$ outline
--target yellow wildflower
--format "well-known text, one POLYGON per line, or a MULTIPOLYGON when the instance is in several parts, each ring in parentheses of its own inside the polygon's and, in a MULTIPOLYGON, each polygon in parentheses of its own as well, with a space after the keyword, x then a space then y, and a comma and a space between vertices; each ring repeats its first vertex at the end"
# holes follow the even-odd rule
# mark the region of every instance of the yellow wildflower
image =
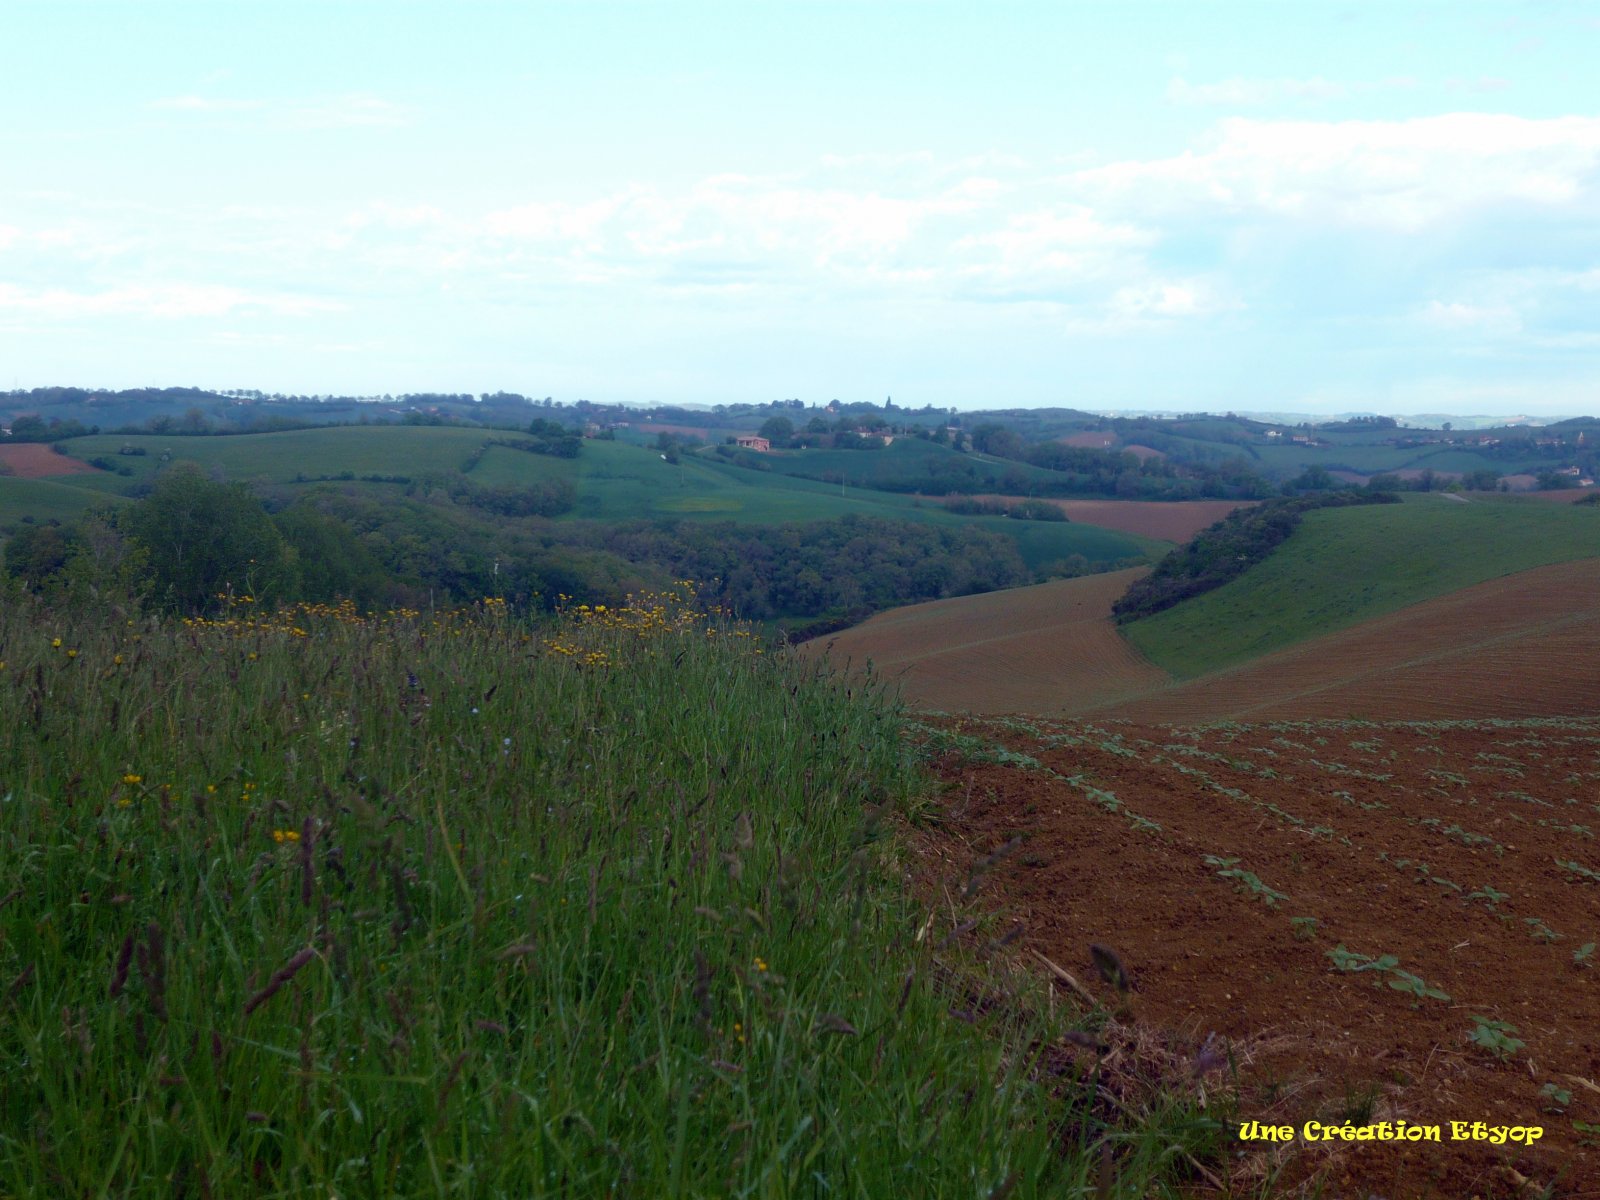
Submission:
POLYGON ((122 778, 122 782, 127 785, 137 785, 143 782, 141 774, 127 773, 122 778))

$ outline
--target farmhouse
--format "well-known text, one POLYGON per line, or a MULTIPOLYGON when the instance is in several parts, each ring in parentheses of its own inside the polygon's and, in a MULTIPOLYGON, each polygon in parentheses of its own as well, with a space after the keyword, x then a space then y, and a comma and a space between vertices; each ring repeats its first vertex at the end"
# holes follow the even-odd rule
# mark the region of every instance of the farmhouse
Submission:
POLYGON ((738 435, 735 440, 739 447, 764 453, 770 451, 770 441, 766 438, 753 435, 738 435))

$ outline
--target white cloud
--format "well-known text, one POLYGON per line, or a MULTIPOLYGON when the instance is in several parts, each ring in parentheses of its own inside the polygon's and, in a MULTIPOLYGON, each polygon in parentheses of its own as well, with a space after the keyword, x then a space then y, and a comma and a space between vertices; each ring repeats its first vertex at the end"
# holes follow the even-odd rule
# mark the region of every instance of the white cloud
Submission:
POLYGON ((325 97, 285 100, 269 100, 258 98, 227 98, 190 94, 158 98, 149 102, 148 107, 159 110, 206 114, 259 114, 267 120, 293 128, 322 129, 399 126, 405 124, 408 110, 404 107, 370 94, 355 93, 325 97))
POLYGON ((265 102, 260 100, 230 99, 189 94, 180 96, 158 98, 149 103, 149 107, 157 109, 192 112, 232 112, 258 110, 265 107, 265 102))
POLYGON ((353 94, 291 106, 283 115, 287 123, 296 128, 321 129, 374 127, 397 127, 406 124, 407 109, 373 95, 353 94))
POLYGON ((1490 205, 1507 203, 1547 207, 1569 203, 1594 190, 1600 159, 1600 117, 1533 119, 1491 114, 1457 113, 1409 120, 1323 122, 1226 119, 1207 148, 1162 159, 1123 162, 1077 172, 1074 180, 1100 203, 1127 210, 1173 216, 1211 212, 1276 216, 1410 231, 1490 205))
POLYGON ((1444 301, 1430 300, 1417 316, 1424 325, 1447 332, 1456 332, 1495 336, 1509 336, 1522 331, 1522 318, 1516 308, 1509 304, 1477 304, 1459 301, 1444 301))
POLYGON ((1120 288, 1111 296, 1110 309, 1114 315, 1137 318, 1154 317, 1193 317, 1209 315, 1241 307, 1236 303, 1224 300, 1218 289, 1202 280, 1184 279, 1160 281, 1120 288))
POLYGON ((1270 79, 1234 77, 1212 84, 1191 84, 1181 77, 1174 77, 1168 82, 1167 98, 1174 103, 1192 106, 1219 106, 1236 107, 1258 105, 1289 99, 1313 99, 1318 100, 1341 99, 1351 94, 1351 86, 1316 77, 1309 79, 1270 79))
POLYGON ((212 317, 238 312, 261 312, 279 315, 302 316, 314 313, 340 310, 344 306, 323 300, 280 293, 253 293, 229 286, 182 284, 122 286, 96 292, 80 292, 57 288, 31 290, 8 284, 0 284, 0 310, 11 310, 45 317, 72 318, 113 314, 165 318, 212 317))
POLYGON ((1502 77, 1482 76, 1475 78, 1450 78, 1444 83, 1447 91, 1471 94, 1485 94, 1506 91, 1511 85, 1509 80, 1502 77))

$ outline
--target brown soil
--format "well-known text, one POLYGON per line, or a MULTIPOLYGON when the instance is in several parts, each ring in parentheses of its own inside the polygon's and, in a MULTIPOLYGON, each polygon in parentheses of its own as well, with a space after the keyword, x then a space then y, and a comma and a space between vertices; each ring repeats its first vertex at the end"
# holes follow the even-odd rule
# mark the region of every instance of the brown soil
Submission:
MULTIPOLYGON (((1045 498, 1046 502, 1056 505, 1073 521, 1107 528, 1122 532, 1180 543, 1187 542, 1200 531, 1222 519, 1236 508, 1256 502, 1216 500, 1165 502, 1154 501, 1088 500, 1068 500, 1045 498)), ((1021 502, 1029 497, 992 495, 970 497, 949 496, 945 499, 970 498, 1011 502, 1021 502)))
POLYGON ((1064 436, 1056 439, 1057 443, 1077 448, 1106 449, 1113 447, 1117 441, 1116 434, 1106 432, 1086 431, 1064 436))
POLYGON ((1600 713, 1600 608, 1593 599, 1600 591, 1600 558, 1544 567, 1492 580, 1260 658, 1235 669, 1094 709, 1097 716, 1114 716, 1147 722, 1199 723, 1226 720, 1299 719, 1321 717, 1428 720, 1462 718, 1551 716, 1600 713))
POLYGON ((32 443, 0 446, 0 463, 9 469, 9 473, 18 478, 35 478, 84 473, 94 473, 99 470, 80 460, 55 453, 49 445, 32 443))
POLYGON ((1051 957, 1116 1008, 1116 995, 1094 975, 1088 944, 1112 946, 1134 977, 1130 1021, 1198 1047, 1211 1032, 1227 1040, 1237 1072, 1237 1119, 1295 1127, 1294 1142, 1274 1152, 1231 1139, 1229 1161, 1210 1165, 1236 1195, 1291 1196, 1321 1178, 1325 1197, 1600 1196, 1600 1142, 1573 1123, 1600 1124, 1600 962, 1574 963, 1574 951, 1600 938, 1600 881, 1557 865, 1560 861, 1600 871, 1600 721, 1380 725, 1332 722, 1185 729, 1066 721, 929 718, 931 725, 1010 752, 947 751, 934 760, 946 800, 942 822, 922 837, 922 856, 954 891, 982 856, 1020 836, 1022 848, 981 874, 983 894, 1027 928, 1021 945, 1051 957), (1371 1120, 1442 1126, 1442 1143, 1307 1143, 1302 1123, 1371 1120), (1452 1140, 1451 1121, 1543 1127, 1543 1140, 1530 1147, 1452 1140), (1509 1024, 1524 1044, 1501 1057, 1471 1042, 1476 1016, 1509 1024), (1395 970, 1339 970, 1327 952, 1339 946, 1368 957, 1397 956, 1395 970), (1219 870, 1245 871, 1282 896, 1271 904, 1219 870), (1403 971, 1450 999, 1408 994, 1403 971), (1547 1083, 1571 1094, 1565 1102, 1541 1093, 1547 1083), (1519 1178, 1555 1191, 1525 1192, 1519 1178))
POLYGON ((981 712, 1063 712, 1085 701, 1103 703, 1119 696, 1147 692, 1168 682, 1166 674, 1143 659, 1123 640, 1109 619, 1110 605, 1144 569, 1137 569, 926 603, 884 612, 853 628, 803 644, 802 653, 825 654, 836 664, 864 667, 870 662, 877 674, 898 683, 906 699, 925 709, 981 712))
POLYGON ((1521 494, 1529 498, 1558 503, 1574 503, 1594 493, 1594 488, 1573 488, 1527 492, 1521 494))
POLYGON ((1163 459, 1167 457, 1165 453, 1150 447, 1137 444, 1129 444, 1123 448, 1124 452, 1134 455, 1142 461, 1150 459, 1163 459))

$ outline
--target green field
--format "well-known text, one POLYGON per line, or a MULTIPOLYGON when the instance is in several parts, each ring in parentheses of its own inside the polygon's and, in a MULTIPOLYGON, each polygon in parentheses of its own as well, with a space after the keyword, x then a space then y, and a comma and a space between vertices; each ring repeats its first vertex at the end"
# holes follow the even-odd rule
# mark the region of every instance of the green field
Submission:
POLYGON ((1128 639, 1153 662, 1180 678, 1190 678, 1486 580, 1543 565, 1600 555, 1600 511, 1564 505, 1480 497, 1467 504, 1437 494, 1408 496, 1402 505, 1361 506, 1310 511, 1294 534, 1265 561, 1223 587, 1123 627, 1128 639))
POLYGON ((476 428, 344 426, 283 432, 228 436, 99 435, 70 440, 65 446, 74 457, 86 460, 101 456, 133 470, 135 478, 149 478, 167 461, 192 460, 207 468, 219 467, 230 481, 287 483, 302 475, 308 478, 332 477, 348 471, 357 476, 375 474, 411 476, 461 470, 467 458, 491 436, 516 437, 516 433, 492 434, 476 428), (123 447, 144 449, 145 455, 118 455, 123 447))
POLYGON ((979 490, 1019 490, 1001 482, 1007 478, 1040 484, 1063 479, 1060 473, 1024 463, 961 452, 917 437, 899 437, 886 447, 878 450, 847 450, 819 449, 777 452, 760 458, 775 473, 838 481, 841 476, 846 484, 866 487, 889 486, 912 492, 923 481, 930 493, 942 495, 947 490, 943 482, 953 472, 975 471, 978 478, 987 482, 979 490))
MULTIPOLYGON (((78 500, 70 491, 120 492, 150 478, 169 461, 192 460, 233 480, 286 484, 350 474, 419 477, 434 472, 457 472, 470 465, 469 478, 485 486, 523 486, 552 479, 569 479, 578 489, 571 519, 628 520, 674 518, 769 523, 832 519, 850 513, 944 524, 975 522, 1015 538, 1026 563, 1034 568, 1076 555, 1098 563, 1162 553, 1167 544, 1084 525, 955 516, 933 502, 858 486, 851 471, 846 486, 769 471, 742 469, 708 454, 684 454, 676 464, 665 461, 657 451, 619 441, 587 440, 577 460, 539 455, 488 443, 495 438, 517 439, 517 433, 452 428, 371 426, 330 428, 220 437, 105 435, 76 439, 66 444, 74 457, 86 460, 102 455, 134 475, 78 475, 36 486, 40 501, 54 506, 34 515, 75 515, 99 499, 78 500), (123 447, 144 448, 145 455, 119 455, 123 447)), ((836 458, 848 468, 967 456, 914 439, 904 439, 883 451, 817 451, 823 469, 836 458)), ((19 490, 17 501, 0 512, 27 513, 27 494, 19 490)), ((1022 472, 1050 474, 1018 465, 1022 472)))
POLYGON ((53 519, 63 521, 75 520, 92 508, 118 498, 96 489, 76 485, 77 480, 93 480, 97 482, 111 477, 82 474, 60 478, 74 480, 71 485, 52 479, 23 479, 0 475, 0 525, 10 524, 28 516, 40 521, 53 519))

